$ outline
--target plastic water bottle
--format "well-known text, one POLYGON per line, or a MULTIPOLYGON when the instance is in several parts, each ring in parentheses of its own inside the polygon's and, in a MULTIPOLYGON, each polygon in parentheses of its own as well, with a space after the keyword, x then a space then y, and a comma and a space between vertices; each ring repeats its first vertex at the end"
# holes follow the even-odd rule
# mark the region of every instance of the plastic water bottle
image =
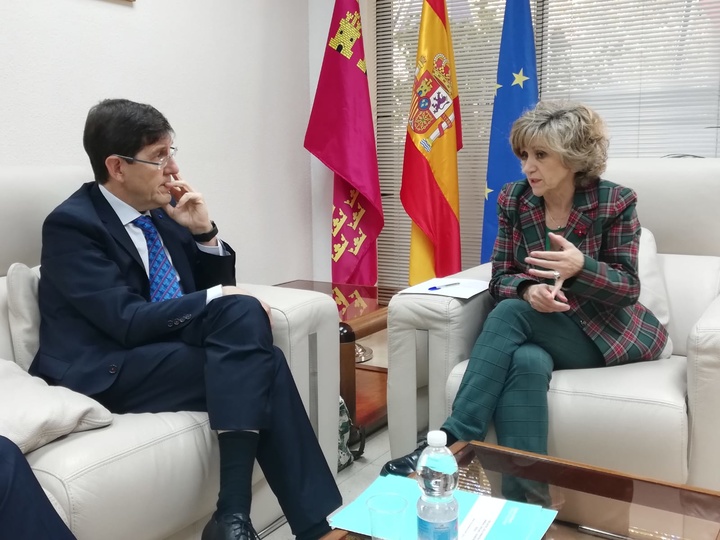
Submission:
POLYGON ((427 438, 428 445, 424 450, 419 458, 417 466, 417 480, 422 492, 417 504, 418 526, 418 540, 458 540, 458 504, 453 494, 458 482, 458 466, 455 457, 446 445, 447 437, 444 431, 429 431, 427 438))

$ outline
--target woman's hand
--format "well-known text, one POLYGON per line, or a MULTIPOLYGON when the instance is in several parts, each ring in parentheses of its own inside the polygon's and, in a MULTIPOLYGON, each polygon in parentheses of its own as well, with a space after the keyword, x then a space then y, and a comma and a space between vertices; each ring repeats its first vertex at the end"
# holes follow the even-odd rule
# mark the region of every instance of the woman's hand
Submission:
POLYGON ((531 285, 524 290, 522 298, 530 304, 536 311, 544 313, 563 312, 571 309, 563 292, 557 288, 551 287, 550 285, 538 283, 531 285))
POLYGON ((543 279, 555 280, 555 287, 550 289, 556 292, 561 288, 564 281, 578 274, 584 267, 585 255, 570 242, 562 236, 554 233, 548 233, 553 251, 532 251, 524 261, 529 265, 538 266, 544 269, 530 268, 528 274, 543 279))

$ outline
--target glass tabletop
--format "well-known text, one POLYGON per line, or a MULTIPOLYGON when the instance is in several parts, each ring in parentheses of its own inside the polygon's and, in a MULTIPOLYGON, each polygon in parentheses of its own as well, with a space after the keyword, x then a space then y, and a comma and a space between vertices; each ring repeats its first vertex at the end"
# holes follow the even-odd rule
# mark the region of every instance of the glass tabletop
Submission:
POLYGON ((523 452, 479 442, 468 443, 461 443, 456 453, 460 469, 459 487, 468 491, 542 505, 559 511, 556 520, 544 538, 558 540, 599 538, 649 540, 720 540, 720 493, 688 486, 667 483, 540 455, 523 452))

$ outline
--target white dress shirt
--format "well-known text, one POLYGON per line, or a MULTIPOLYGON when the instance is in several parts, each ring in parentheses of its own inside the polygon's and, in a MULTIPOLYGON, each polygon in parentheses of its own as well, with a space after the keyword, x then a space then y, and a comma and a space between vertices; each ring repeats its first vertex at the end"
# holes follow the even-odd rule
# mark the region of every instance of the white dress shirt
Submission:
MULTIPOLYGON (((108 190, 103 185, 99 185, 100 191, 106 199, 124 226, 139 254, 149 278, 149 259, 147 243, 146 239, 142 230, 132 222, 143 214, 118 198, 108 190)), ((208 246, 198 243, 196 244, 200 250, 206 253, 219 256, 227 256, 228 254, 224 247, 222 241, 218 240, 218 246, 208 246)), ((222 285, 217 285, 207 290, 207 295, 206 304, 214 299, 222 296, 222 285)), ((172 265, 172 259, 167 249, 162 241, 162 237, 158 234, 164 250, 172 265)))

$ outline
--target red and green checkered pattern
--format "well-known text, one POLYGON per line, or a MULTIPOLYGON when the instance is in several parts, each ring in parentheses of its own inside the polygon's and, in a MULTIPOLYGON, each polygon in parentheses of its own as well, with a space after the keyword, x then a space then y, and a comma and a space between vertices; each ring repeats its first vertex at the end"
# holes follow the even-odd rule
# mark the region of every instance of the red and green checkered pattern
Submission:
MULTIPOLYGON (((571 308, 568 314, 580 325, 601 351, 608 365, 658 358, 667 341, 667 332, 652 313, 638 302, 640 287, 637 267, 640 227, 635 208, 637 196, 634 191, 607 181, 602 180, 596 185, 585 188, 577 188, 571 213, 564 233, 565 237, 586 255, 584 267, 580 274, 566 281, 563 288, 571 308)), ((524 261, 530 251, 544 251, 546 230, 543 199, 533 195, 527 180, 506 184, 498 197, 498 217, 500 225, 493 253, 493 276, 490 286, 491 295, 498 300, 517 297, 517 286, 524 281, 537 279, 527 273, 528 266, 524 261)))

